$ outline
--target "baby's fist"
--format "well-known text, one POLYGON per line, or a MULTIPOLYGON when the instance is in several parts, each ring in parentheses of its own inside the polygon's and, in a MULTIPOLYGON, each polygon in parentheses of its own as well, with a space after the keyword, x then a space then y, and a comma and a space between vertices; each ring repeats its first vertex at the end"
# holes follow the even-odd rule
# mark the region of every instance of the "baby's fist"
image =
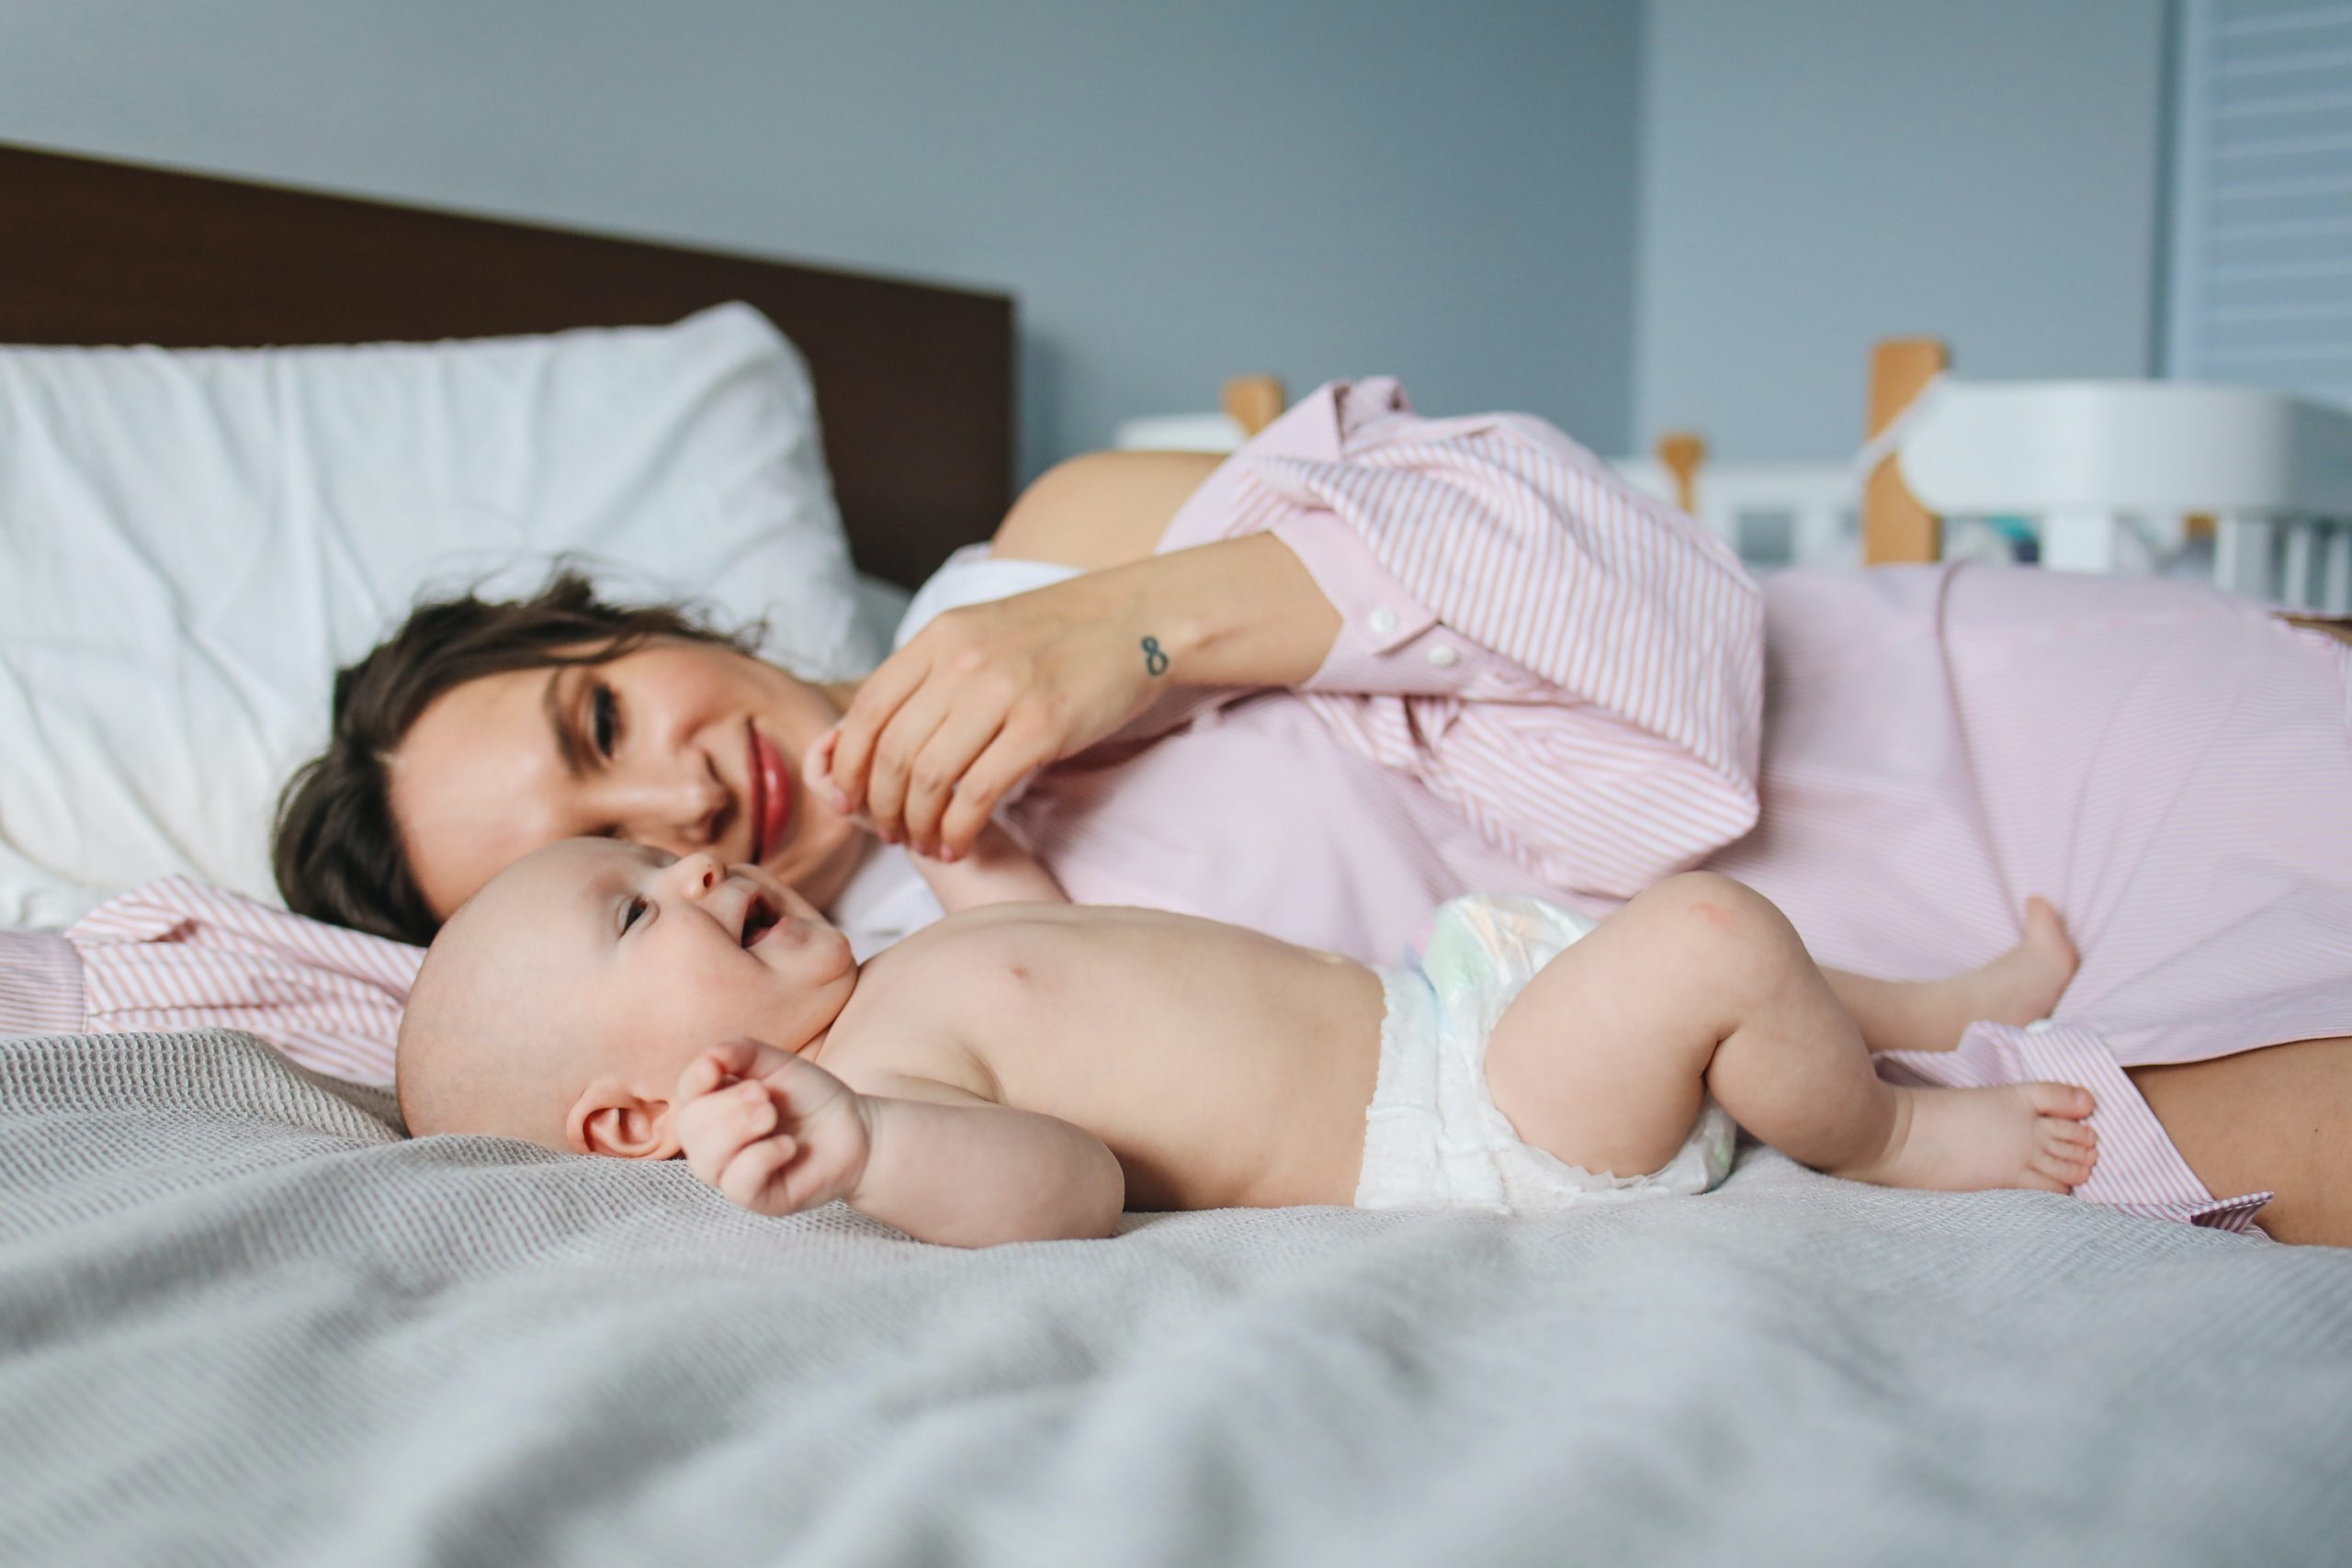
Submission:
POLYGON ((823 731, 807 749, 802 759, 802 774, 805 787, 823 799, 838 813, 848 818, 854 824, 870 833, 878 831, 870 816, 861 810, 853 810, 846 795, 831 778, 831 762, 841 735, 837 725, 823 731))
POLYGON ((867 1122, 855 1092, 818 1065, 755 1041, 738 1039, 696 1056, 681 1075, 677 1129, 681 1146, 695 1175, 745 1208, 772 1216, 799 1212, 850 1195, 864 1174, 870 1145, 867 1122))

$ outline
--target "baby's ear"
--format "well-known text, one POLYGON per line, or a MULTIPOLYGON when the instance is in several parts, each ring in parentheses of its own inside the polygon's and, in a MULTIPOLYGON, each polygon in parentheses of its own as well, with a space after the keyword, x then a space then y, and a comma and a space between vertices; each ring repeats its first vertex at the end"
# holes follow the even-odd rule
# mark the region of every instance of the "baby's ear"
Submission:
POLYGON ((671 1105, 667 1100, 643 1096, 617 1078, 605 1077, 585 1087, 567 1114, 568 1141, 575 1152, 634 1159, 670 1159, 678 1154, 680 1146, 672 1131, 671 1105))

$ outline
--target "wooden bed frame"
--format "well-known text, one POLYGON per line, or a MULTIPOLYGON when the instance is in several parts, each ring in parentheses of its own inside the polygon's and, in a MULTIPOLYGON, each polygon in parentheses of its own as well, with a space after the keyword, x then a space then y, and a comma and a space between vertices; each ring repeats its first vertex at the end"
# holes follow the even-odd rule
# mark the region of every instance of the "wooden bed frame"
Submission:
POLYGON ((740 299, 762 310, 801 350, 815 382, 832 482, 859 567, 912 588, 956 546, 990 535, 1012 502, 1014 436, 1014 303, 1008 297, 0 146, 0 342, 36 344, 152 344, 167 346, 246 346, 471 337, 672 321, 711 304, 740 299))

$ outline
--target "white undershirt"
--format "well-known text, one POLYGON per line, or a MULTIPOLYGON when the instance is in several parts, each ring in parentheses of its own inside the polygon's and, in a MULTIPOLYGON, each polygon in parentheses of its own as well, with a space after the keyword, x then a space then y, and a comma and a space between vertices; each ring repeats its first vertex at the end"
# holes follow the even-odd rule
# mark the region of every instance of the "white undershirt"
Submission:
MULTIPOLYGON (((850 938, 854 956, 859 963, 944 916, 943 908, 901 846, 876 844, 828 909, 828 918, 850 938)), ((1052 563, 993 558, 984 543, 957 549, 914 595, 892 641, 900 648, 925 624, 949 608, 1012 595, 1079 574, 1075 569, 1052 563)))

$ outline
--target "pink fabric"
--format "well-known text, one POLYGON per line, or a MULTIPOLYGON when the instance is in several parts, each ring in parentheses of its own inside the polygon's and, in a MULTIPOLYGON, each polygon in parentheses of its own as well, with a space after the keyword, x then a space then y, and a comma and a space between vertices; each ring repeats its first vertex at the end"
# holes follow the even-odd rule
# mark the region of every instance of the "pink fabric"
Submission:
POLYGON ((1926 976, 1982 961, 2015 939, 2021 900, 2040 892, 2065 915, 2084 962, 2046 1029, 1976 1026, 1954 1053, 1889 1057, 1890 1077, 1958 1085, 2048 1077, 2082 1084, 2099 1099, 2100 1165, 2077 1196, 2130 1212, 2241 1230, 2267 1193, 2217 1201, 2196 1179, 2121 1069, 2128 1066, 2198 1060, 2263 1045, 2352 1032, 2352 648, 2279 622, 2256 603, 2184 582, 1971 568, 1902 568, 1846 576, 1788 574, 1768 581, 1770 668, 1763 826, 1711 863, 1776 898, 1823 963, 1894 976, 1926 976))
MULTIPOLYGON (((1954 1053, 1905 1056, 1889 1072, 1960 1084, 2055 1077, 2098 1094, 2103 1160, 2081 1197, 2133 1213, 2243 1229, 2264 1193, 2217 1201, 2193 1177, 2121 1069, 2352 1031, 2352 753, 2346 649, 2276 623, 2255 603, 2166 581, 1964 569, 1778 575, 1760 595, 1717 543, 1676 512, 1629 493, 1597 459, 1541 423, 1511 415, 1420 421, 1390 382, 1321 388, 1220 468, 1170 525, 1164 549, 1270 528, 1296 553, 1343 618, 1329 660, 1303 692, 1187 694, 1039 778, 1006 815, 1078 898, 1190 909, 1384 964, 1417 941, 1436 904, 1464 891, 1540 892, 1599 910, 1659 875, 1705 859, 1778 899, 1826 963, 1890 976, 1939 974, 1980 962, 2015 939, 2022 897, 2043 892, 2068 916, 2086 963, 2047 1029, 1976 1028, 1954 1053)), ((243 1026, 314 1066, 380 1080, 414 951, 311 924, 174 879, 103 908, 71 933, 89 989, 89 1028, 243 1026)))
POLYGON ((1343 621, 1328 660, 1301 692, 1201 693, 1159 705, 1111 741, 1038 776, 1005 817, 1079 901, 1153 905, 1228 919, 1372 963, 1393 964, 1419 939, 1437 904, 1464 891, 1550 893, 1600 910, 1740 834, 1754 821, 1762 687, 1761 595, 1725 547, 1679 512, 1626 491, 1600 460, 1541 422, 1503 414, 1430 422, 1411 415, 1393 380, 1329 385, 1300 402, 1211 477, 1165 530, 1163 552, 1271 528, 1295 550, 1343 621))
POLYGON ((305 1066, 345 1077, 389 1084, 400 1012, 423 956, 422 949, 307 919, 180 876, 145 886, 97 908, 65 933, 80 958, 88 1030, 116 1032, 233 1028, 253 1032, 305 1066))
POLYGON ((0 1035, 80 1032, 86 1026, 81 963, 72 944, 59 934, 0 931, 0 1035))

